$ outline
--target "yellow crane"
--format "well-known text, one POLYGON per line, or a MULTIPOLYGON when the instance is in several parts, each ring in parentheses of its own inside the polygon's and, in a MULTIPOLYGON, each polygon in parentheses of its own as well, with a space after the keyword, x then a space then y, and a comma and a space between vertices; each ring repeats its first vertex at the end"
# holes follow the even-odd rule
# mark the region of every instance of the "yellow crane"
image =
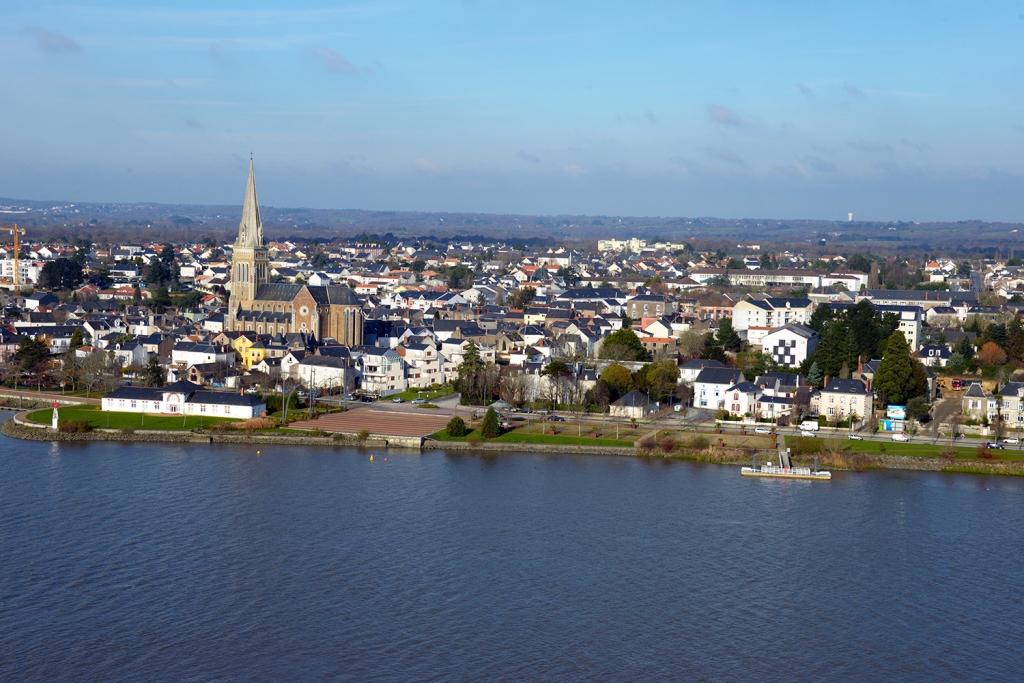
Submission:
POLYGON ((13 227, 0 227, 0 230, 11 232, 13 234, 14 246, 14 285, 20 285, 20 278, 19 257, 20 253, 19 238, 19 234, 24 235, 26 231, 22 228, 19 228, 17 224, 14 224, 13 227))

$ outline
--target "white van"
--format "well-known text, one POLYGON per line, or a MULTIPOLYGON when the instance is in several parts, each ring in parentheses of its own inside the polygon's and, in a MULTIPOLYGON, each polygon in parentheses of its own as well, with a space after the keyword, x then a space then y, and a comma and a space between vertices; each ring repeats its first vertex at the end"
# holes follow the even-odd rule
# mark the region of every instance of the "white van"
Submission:
POLYGON ((909 442, 909 438, 906 434, 902 433, 895 433, 891 435, 892 441, 899 442, 909 442))
POLYGON ((814 420, 804 420, 800 425, 800 429, 803 431, 819 431, 820 427, 818 421, 814 420))

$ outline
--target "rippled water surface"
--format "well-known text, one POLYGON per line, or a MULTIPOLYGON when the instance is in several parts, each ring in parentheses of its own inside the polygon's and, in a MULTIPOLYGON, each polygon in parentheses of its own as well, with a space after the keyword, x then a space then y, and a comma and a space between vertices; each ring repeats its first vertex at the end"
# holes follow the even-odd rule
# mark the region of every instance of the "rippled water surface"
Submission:
POLYGON ((209 446, 29 443, 0 437, 0 679, 137 681, 434 680, 819 680, 1022 680, 1024 669, 1024 608, 1021 596, 1024 483, 1018 479, 891 472, 838 475, 831 483, 742 480, 736 468, 594 457, 399 455, 341 450, 274 447, 209 446))

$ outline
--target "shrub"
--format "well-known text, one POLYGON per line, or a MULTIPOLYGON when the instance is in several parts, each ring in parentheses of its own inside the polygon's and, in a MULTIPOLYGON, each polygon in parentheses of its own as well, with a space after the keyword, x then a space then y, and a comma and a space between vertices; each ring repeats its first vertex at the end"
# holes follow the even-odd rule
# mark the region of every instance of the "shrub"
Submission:
POLYGON ((482 443, 482 439, 479 433, 474 432, 467 436, 466 441, 471 444, 477 445, 482 443))
POLYGON ((494 411, 493 407, 489 407, 483 421, 481 433, 484 438, 495 438, 500 435, 500 427, 496 412, 494 411))
POLYGON ((329 433, 321 429, 317 428, 310 431, 309 436, 320 437, 328 436, 329 433))
POLYGON ((674 450, 676 446, 676 442, 670 438, 664 438, 659 444, 664 453, 670 453, 674 450))
POLYGON ((88 421, 80 420, 68 420, 60 423, 59 422, 58 431, 64 433, 82 433, 90 431, 92 427, 88 421))
POLYGON ((649 451, 655 449, 655 443, 653 439, 646 437, 639 442, 638 447, 642 450, 649 451))
POLYGON ((364 429, 357 433, 357 437, 360 442, 364 442, 368 439, 369 435, 368 430, 364 429))
POLYGON ((706 437, 700 436, 693 436, 687 444, 687 447, 693 450, 702 450, 707 449, 710 445, 710 441, 706 437))
POLYGON ((279 422, 275 423, 275 421, 270 418, 256 417, 229 424, 231 428, 238 429, 268 429, 276 427, 279 422))
POLYGON ((464 420, 459 416, 455 414, 448 422, 446 426, 446 431, 449 436, 456 437, 462 437, 466 435, 468 431, 464 420))
POLYGON ((977 448, 977 457, 980 459, 992 459, 993 457, 991 451, 986 443, 981 443, 977 448))

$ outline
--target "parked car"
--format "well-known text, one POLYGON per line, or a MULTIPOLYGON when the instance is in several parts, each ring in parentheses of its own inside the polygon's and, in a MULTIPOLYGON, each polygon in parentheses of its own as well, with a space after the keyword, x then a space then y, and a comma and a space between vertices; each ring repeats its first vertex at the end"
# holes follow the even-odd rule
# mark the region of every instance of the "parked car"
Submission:
POLYGON ((771 430, 768 428, 763 426, 759 426, 754 429, 755 434, 761 434, 766 435, 771 433, 771 430))
POLYGON ((397 398, 392 399, 392 403, 403 403, 404 401, 404 399, 400 397, 395 397, 397 398))
POLYGON ((860 435, 852 433, 851 432, 848 436, 848 440, 864 440, 864 437, 860 435))
POLYGON ((412 400, 411 403, 417 405, 424 404, 426 403, 426 399, 421 398, 417 398, 412 400))
POLYGON ((898 442, 909 442, 910 440, 909 436, 905 434, 901 433, 896 433, 891 436, 893 441, 898 442))
POLYGON ((370 395, 363 395, 360 400, 363 402, 373 402, 375 401, 375 397, 370 395))
POLYGON ((561 422, 566 422, 565 418, 555 415, 551 415, 546 418, 550 421, 561 422))
POLYGON ((816 434, 813 432, 805 430, 801 430, 801 436, 803 437, 816 438, 816 434))
POLYGON ((1003 450, 1004 448, 1003 444, 995 442, 986 442, 987 447, 991 449, 994 449, 1003 450))
POLYGON ((1018 445, 1021 443, 1020 442, 1019 438, 1015 437, 1010 437, 1012 438, 1008 438, 1004 439, 1002 443, 1007 444, 1014 445, 1018 445))
POLYGON ((537 414, 545 415, 549 414, 550 411, 549 411, 545 409, 542 409, 535 411, 537 414))

